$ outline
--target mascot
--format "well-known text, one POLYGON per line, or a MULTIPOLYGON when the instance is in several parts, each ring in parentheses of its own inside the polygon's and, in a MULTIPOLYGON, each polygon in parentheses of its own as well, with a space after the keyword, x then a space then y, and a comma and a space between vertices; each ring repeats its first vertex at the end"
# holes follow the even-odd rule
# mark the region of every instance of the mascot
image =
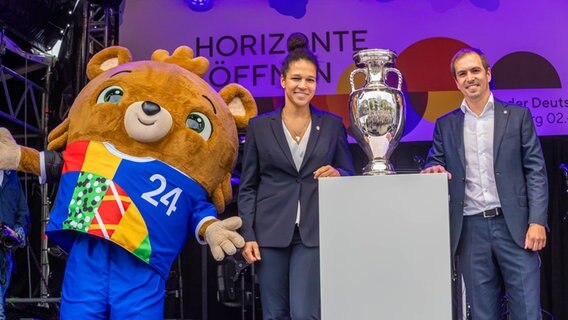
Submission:
POLYGON ((250 118, 256 115, 256 106, 253 98, 247 90, 236 84, 229 84, 218 93, 202 79, 209 66, 208 60, 202 57, 194 58, 191 48, 181 46, 171 54, 163 50, 156 50, 149 61, 133 61, 129 51, 122 47, 110 47, 96 54, 87 65, 88 83, 75 100, 66 119, 48 135, 48 151, 43 152, 17 145, 7 129, 0 129, 0 168, 24 171, 38 175, 43 183, 60 179, 57 195, 46 234, 69 254, 64 277, 61 305, 61 319, 162 319, 165 284, 171 265, 182 249, 188 237, 193 234, 201 244, 208 243, 215 259, 219 260, 245 244, 236 231, 240 226, 240 218, 234 217, 222 221, 215 219, 231 198, 230 173, 235 164, 238 151, 237 129, 245 128, 250 118))

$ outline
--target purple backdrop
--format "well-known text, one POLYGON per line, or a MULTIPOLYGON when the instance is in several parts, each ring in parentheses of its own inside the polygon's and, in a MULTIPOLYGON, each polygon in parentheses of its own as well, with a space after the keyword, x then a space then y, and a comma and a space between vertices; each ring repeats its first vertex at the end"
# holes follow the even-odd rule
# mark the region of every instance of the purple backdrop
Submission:
POLYGON ((212 9, 201 13, 191 10, 184 0, 127 0, 120 32, 121 44, 131 49, 135 59, 148 59, 156 48, 172 50, 181 45, 191 46, 197 54, 208 58, 211 64, 206 80, 218 89, 229 83, 237 82, 248 88, 256 98, 261 112, 269 111, 280 103, 282 92, 279 83, 279 69, 286 52, 285 39, 291 32, 303 32, 309 37, 311 47, 319 57, 321 72, 314 104, 347 118, 347 103, 350 90, 347 77, 354 67, 352 53, 363 48, 387 48, 399 53, 397 64, 404 76, 407 107, 407 124, 403 141, 431 140, 434 120, 439 116, 457 107, 462 98, 449 72, 449 61, 455 51, 464 46, 478 47, 487 54, 493 69, 495 97, 531 108, 539 135, 568 135, 568 92, 565 88, 568 75, 568 44, 566 40, 568 1, 552 0, 543 3, 526 0, 505 1, 495 0, 302 0, 216 0, 212 9))

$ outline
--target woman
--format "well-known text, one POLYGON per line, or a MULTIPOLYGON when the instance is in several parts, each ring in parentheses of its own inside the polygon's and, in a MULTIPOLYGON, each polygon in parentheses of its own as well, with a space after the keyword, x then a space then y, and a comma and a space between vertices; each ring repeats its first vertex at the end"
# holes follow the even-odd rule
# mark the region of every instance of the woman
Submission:
POLYGON ((272 112, 260 116, 250 121, 243 156, 241 179, 238 199, 239 215, 243 220, 241 232, 246 241, 242 256, 250 263, 256 263, 264 320, 275 319, 320 319, 319 231, 318 178, 353 174, 354 170, 347 142, 345 129, 340 118, 309 105, 315 93, 318 67, 317 58, 307 48, 306 38, 301 34, 292 34, 288 40, 288 54, 282 66, 281 84, 285 94, 284 106, 272 112))

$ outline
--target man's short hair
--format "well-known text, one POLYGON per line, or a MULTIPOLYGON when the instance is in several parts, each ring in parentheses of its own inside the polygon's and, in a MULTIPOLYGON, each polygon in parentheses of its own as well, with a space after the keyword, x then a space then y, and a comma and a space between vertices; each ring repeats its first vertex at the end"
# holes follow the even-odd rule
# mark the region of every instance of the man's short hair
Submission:
POLYGON ((486 72, 490 67, 487 58, 483 52, 479 49, 475 48, 464 48, 456 52, 454 56, 452 57, 450 66, 452 75, 455 79, 456 77, 455 62, 464 56, 468 54, 477 54, 480 58, 483 66, 486 72))

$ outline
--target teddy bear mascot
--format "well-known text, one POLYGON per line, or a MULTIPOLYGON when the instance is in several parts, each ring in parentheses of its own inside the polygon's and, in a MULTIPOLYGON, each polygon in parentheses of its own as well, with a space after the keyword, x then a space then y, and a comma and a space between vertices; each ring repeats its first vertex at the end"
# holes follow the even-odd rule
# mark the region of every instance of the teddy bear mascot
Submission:
POLYGON ((38 175, 41 183, 59 180, 58 192, 46 232, 48 237, 69 253, 64 277, 60 311, 62 319, 162 319, 166 281, 171 265, 192 233, 200 243, 209 245, 215 259, 220 260, 227 254, 234 254, 245 242, 236 231, 241 223, 238 217, 216 220, 216 212, 222 212, 231 198, 230 173, 235 164, 238 151, 237 129, 245 128, 250 118, 256 115, 256 105, 250 93, 238 84, 229 84, 218 93, 202 78, 209 68, 209 61, 202 57, 194 58, 190 47, 178 47, 171 56, 166 50, 156 50, 149 61, 132 61, 130 52, 124 47, 111 47, 98 52, 89 62, 87 68, 88 83, 79 94, 71 107, 67 118, 48 135, 48 151, 41 152, 17 144, 5 128, 0 129, 0 169, 14 169, 38 175))

